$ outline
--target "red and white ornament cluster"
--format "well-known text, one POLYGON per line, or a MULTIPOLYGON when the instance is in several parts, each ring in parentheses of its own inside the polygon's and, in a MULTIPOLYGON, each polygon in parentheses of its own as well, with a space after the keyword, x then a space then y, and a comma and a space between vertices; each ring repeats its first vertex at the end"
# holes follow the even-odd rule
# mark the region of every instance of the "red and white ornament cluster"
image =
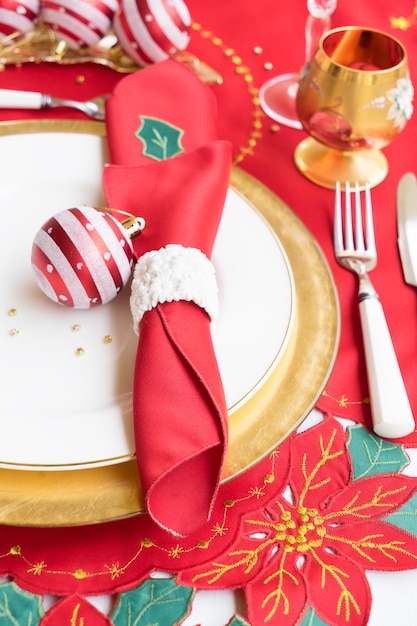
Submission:
POLYGON ((163 60, 173 55, 176 51, 185 49, 189 43, 191 19, 188 9, 183 0, 121 0, 120 8, 115 14, 113 25, 114 31, 123 50, 139 65, 146 65, 163 60))
POLYGON ((40 16, 44 24, 52 28, 58 40, 64 40, 71 49, 78 49, 83 46, 90 47, 96 45, 103 36, 110 30, 114 14, 119 5, 119 0, 69 0, 41 0, 40 16))
POLYGON ((84 206, 64 210, 47 220, 37 233, 33 242, 31 260, 36 282, 45 294, 52 300, 66 306, 79 309, 87 309, 109 302, 114 299, 129 280, 134 259, 134 250, 127 229, 112 215, 94 208, 84 206))
POLYGON ((57 39, 65 41, 69 48, 76 50, 85 47, 93 47, 113 29, 120 46, 129 57, 142 66, 165 60, 187 47, 190 39, 191 17, 184 0, 0 0, 0 43, 3 38, 15 32, 24 34, 34 29, 38 19, 53 31, 57 39))
POLYGON ((11 35, 15 32, 25 34, 33 29, 38 18, 40 10, 40 0, 0 0, 0 41, 4 38, 11 35))

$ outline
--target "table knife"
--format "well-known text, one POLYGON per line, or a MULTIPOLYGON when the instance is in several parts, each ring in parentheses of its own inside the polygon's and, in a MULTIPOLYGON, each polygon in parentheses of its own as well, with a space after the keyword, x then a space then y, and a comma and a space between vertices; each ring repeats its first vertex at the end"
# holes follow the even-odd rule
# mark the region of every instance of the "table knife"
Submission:
POLYGON ((409 172, 404 175, 400 180, 397 190, 397 216, 398 238, 398 245, 403 271, 405 281, 410 285, 417 286, 417 181, 415 175, 409 172))

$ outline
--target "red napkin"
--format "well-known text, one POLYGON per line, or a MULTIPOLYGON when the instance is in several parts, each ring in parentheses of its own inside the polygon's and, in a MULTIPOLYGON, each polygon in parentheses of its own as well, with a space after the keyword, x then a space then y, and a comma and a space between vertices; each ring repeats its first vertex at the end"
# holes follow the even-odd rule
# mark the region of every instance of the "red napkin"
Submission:
MULTIPOLYGON (((147 227, 133 243, 139 258, 132 287, 132 295, 134 318, 138 298, 144 297, 146 311, 139 324, 139 336, 133 388, 133 404, 137 461, 149 514, 160 526, 177 535, 188 535, 208 521, 219 484, 227 442, 227 411, 222 383, 212 343, 209 315, 203 307, 211 282, 209 261, 222 212, 229 181, 231 165, 231 145, 227 142, 210 140, 213 133, 215 109, 211 90, 185 68, 173 60, 152 66, 120 82, 108 104, 107 125, 111 158, 122 165, 108 165, 104 173, 104 186, 108 205, 145 218, 147 227), (160 161, 145 154, 148 144, 135 134, 145 115, 182 130, 181 144, 188 149, 160 161), (190 271, 185 283, 176 287, 183 294, 171 301, 149 303, 176 260, 160 261, 178 255, 190 271), (138 268, 149 270, 149 263, 156 276, 146 273, 136 278, 138 268), (195 281, 194 269, 203 273, 195 281)), ((163 127, 157 124, 159 146, 163 127)))
MULTIPOLYGON (((112 95, 106 102, 106 124, 110 162, 117 164, 147 164, 157 159, 159 154, 151 155, 144 148, 143 141, 137 133, 146 118, 152 118, 168 122, 173 127, 182 131, 180 142, 183 151, 188 152, 217 138, 216 122, 217 102, 210 87, 203 83, 191 70, 174 60, 170 59, 150 66, 145 69, 124 78, 116 85, 112 95)), ((154 143, 157 136, 153 136, 150 143, 154 143)))

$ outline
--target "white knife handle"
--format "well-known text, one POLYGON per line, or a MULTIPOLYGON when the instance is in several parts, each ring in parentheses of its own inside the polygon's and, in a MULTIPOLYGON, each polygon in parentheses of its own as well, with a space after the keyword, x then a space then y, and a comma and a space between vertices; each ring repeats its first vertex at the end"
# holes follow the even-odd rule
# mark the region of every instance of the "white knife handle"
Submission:
POLYGON ((16 90, 0 89, 0 108, 32 109, 41 109, 43 104, 43 97, 42 93, 16 90))
POLYGON ((373 425, 374 430, 377 435, 387 438, 399 438, 409 434, 415 430, 415 423, 385 317, 381 303, 376 297, 367 297, 359 303, 360 314, 365 350, 373 425))

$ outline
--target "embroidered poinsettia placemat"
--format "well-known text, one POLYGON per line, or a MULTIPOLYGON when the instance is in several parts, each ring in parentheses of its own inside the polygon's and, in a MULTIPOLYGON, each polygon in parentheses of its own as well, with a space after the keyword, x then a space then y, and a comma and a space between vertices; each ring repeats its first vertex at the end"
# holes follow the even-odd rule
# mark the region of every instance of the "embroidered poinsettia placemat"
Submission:
POLYGON ((263 624, 367 624, 372 606, 372 596, 366 570, 397 571, 417 568, 417 478, 404 474, 410 460, 403 446, 381 440, 360 425, 344 426, 329 415, 322 421, 293 436, 253 469, 222 487, 212 521, 186 540, 169 537, 144 516, 116 523, 85 528, 81 537, 77 529, 32 529, 23 534, 18 528, 0 537, 0 572, 15 579, 0 586, 0 605, 23 624, 23 616, 31 616, 32 624, 62 624, 71 616, 88 625, 109 624, 178 624, 191 610, 196 589, 242 589, 248 610, 245 617, 236 615, 230 623, 257 626, 263 624), (115 592, 114 605, 108 616, 103 615, 84 596, 115 592), (41 601, 46 591, 62 598, 45 612, 41 601), (65 555, 59 550, 64 541, 65 555), (163 578, 154 571, 167 573, 163 578))

